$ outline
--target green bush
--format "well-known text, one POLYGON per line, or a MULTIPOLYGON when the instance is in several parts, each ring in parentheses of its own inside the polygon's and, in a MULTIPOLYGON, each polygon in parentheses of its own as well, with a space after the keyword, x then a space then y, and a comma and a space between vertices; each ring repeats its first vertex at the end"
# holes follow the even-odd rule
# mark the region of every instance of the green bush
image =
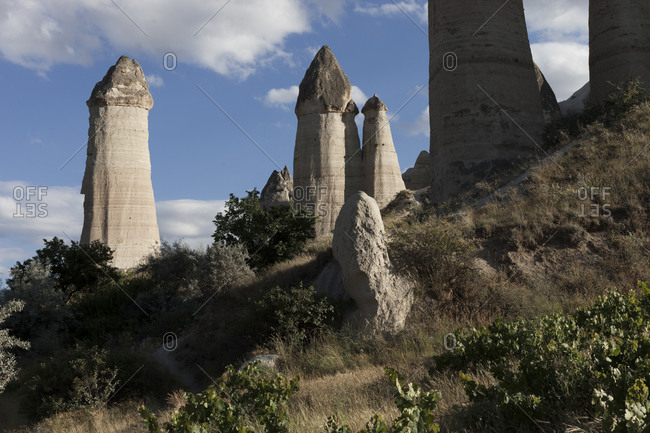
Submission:
POLYGON ((54 288, 64 293, 68 302, 75 294, 91 292, 100 285, 119 279, 119 271, 109 264, 114 256, 112 250, 99 241, 95 241, 88 245, 79 245, 76 241, 71 241, 71 245, 66 245, 63 240, 54 237, 51 241, 44 240, 45 247, 37 251, 34 257, 16 265, 10 269, 11 278, 7 280, 7 285, 13 289, 24 280, 33 266, 37 266, 37 262, 41 265, 47 266, 54 281, 54 288))
POLYGON ((132 398, 166 395, 178 383, 165 372, 151 356, 132 349, 130 341, 121 341, 104 348, 82 345, 57 351, 51 356, 25 369, 21 375, 21 407, 30 417, 38 419, 55 413, 84 407, 93 409, 132 398))
POLYGON ((292 206, 276 206, 269 208, 263 207, 260 203, 258 190, 247 191, 247 197, 240 199, 231 194, 224 213, 216 215, 214 222, 216 229, 213 235, 215 242, 227 245, 243 245, 249 253, 251 268, 261 270, 265 269, 275 263, 291 258, 303 250, 307 241, 315 237, 315 217, 308 215, 296 213, 292 206))
MULTIPOLYGON (((379 413, 373 417, 359 433, 439 433, 439 427, 434 421, 434 411, 441 397, 440 393, 434 391, 422 392, 419 385, 406 382, 405 378, 391 368, 386 368, 386 374, 396 387, 395 402, 400 414, 389 429, 379 413)), ((351 433, 351 429, 346 425, 339 426, 337 420, 333 417, 329 417, 325 429, 327 433, 351 433)))
MULTIPOLYGON (((280 375, 270 378, 265 377, 259 369, 259 362, 253 362, 237 372, 231 365, 215 383, 202 393, 196 394, 184 393, 185 405, 173 413, 170 421, 163 426, 165 433, 197 433, 201 432, 240 433, 252 433, 262 430, 267 433, 288 433, 287 401, 298 389, 298 377, 288 381, 280 375)), ((162 433, 157 418, 142 405, 140 412, 146 427, 150 433, 162 433)))
MULTIPOLYGON (((3 392, 8 383, 17 377, 17 360, 15 355, 9 351, 14 348, 30 349, 29 343, 16 338, 10 335, 7 329, 0 329, 0 394, 3 392)), ((24 306, 24 302, 14 300, 0 305, 0 325, 12 314, 22 310, 24 306)))
POLYGON ((562 426, 557 424, 577 413, 601 419, 603 431, 619 433, 639 433, 650 421, 650 400, 648 394, 650 379, 650 291, 646 284, 642 284, 642 296, 612 292, 601 298, 591 308, 579 310, 574 316, 556 315, 534 320, 518 320, 508 324, 499 319, 486 328, 459 333, 456 349, 438 357, 433 372, 449 368, 461 371, 467 394, 478 410, 474 414, 474 421, 490 425, 505 425, 513 431, 525 424, 531 426, 531 419, 549 420, 554 431, 562 426), (479 368, 487 370, 498 383, 490 386, 478 384, 464 373, 479 368))
POLYGON ((334 308, 327 298, 316 293, 313 287, 304 288, 301 283, 298 287, 292 287, 287 290, 280 287, 275 287, 265 294, 256 304, 260 323, 271 336, 300 344, 304 344, 312 337, 332 326, 334 317, 334 308))
POLYGON ((434 217, 430 217, 422 221, 414 220, 409 220, 397 224, 390 234, 388 249, 391 260, 397 269, 412 278, 417 284, 419 295, 430 296, 437 300, 448 300, 453 297, 462 299, 466 297, 467 282, 475 257, 475 249, 471 243, 465 239, 462 233, 452 224, 434 217))

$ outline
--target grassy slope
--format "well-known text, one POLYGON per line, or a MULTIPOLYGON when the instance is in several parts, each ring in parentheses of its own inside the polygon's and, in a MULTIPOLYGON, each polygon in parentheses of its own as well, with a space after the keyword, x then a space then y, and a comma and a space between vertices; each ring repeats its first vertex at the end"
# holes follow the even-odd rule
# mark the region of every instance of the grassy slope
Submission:
MULTIPOLYGON (((236 307, 245 307, 249 297, 273 285, 313 279, 329 254, 326 245, 319 245, 303 256, 274 268, 266 276, 251 284, 241 294, 221 299, 208 307, 188 333, 185 359, 188 364, 199 362, 209 371, 215 371, 225 363, 240 360, 253 353, 277 353, 282 356, 281 373, 301 377, 301 389, 291 403, 292 430, 301 433, 321 431, 328 415, 342 415, 352 428, 360 428, 378 410, 389 418, 397 412, 391 402, 390 387, 383 375, 383 366, 394 366, 409 378, 440 390, 443 397, 439 415, 444 431, 459 427, 453 406, 468 402, 457 378, 444 376, 428 377, 427 372, 431 357, 443 351, 443 336, 460 327, 485 325, 496 317, 535 316, 551 312, 570 311, 591 301, 606 288, 633 288, 637 280, 648 280, 650 245, 647 234, 649 229, 650 179, 650 106, 645 105, 629 115, 615 128, 592 126, 583 134, 584 141, 559 159, 537 171, 516 190, 502 194, 485 206, 442 215, 463 231, 479 249, 479 256, 490 271, 476 269, 471 302, 461 308, 442 308, 440 304, 421 302, 414 308, 408 329, 397 337, 372 336, 343 331, 326 335, 300 350, 283 341, 248 342, 229 351, 224 349, 233 337, 227 326, 237 320, 236 307), (609 188, 609 195, 580 200, 578 188, 609 188), (582 204, 588 212, 592 203, 601 206, 600 215, 582 217, 582 204), (601 210, 606 203, 611 215, 601 210)), ((139 431, 136 403, 102 410, 87 424, 86 414, 70 413, 51 418, 38 425, 47 431, 60 432, 73 430, 110 432, 139 431)))

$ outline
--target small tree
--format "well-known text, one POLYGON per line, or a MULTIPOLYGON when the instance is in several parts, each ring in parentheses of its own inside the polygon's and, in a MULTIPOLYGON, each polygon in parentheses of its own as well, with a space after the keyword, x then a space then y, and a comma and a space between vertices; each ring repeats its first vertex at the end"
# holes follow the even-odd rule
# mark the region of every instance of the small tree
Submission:
MULTIPOLYGON (((9 335, 9 331, 5 329, 0 329, 0 393, 2 393, 9 382, 16 378, 17 372, 16 366, 17 364, 16 356, 8 350, 15 348, 29 349, 29 342, 23 341, 9 335)), ((0 307, 0 325, 13 313, 22 310, 24 306, 24 302, 18 301, 11 301, 0 307)))
POLYGON ((216 215, 214 222, 217 227, 213 236, 215 242, 228 245, 241 244, 246 248, 250 257, 251 268, 264 269, 277 262, 291 258, 302 250, 308 240, 315 237, 315 217, 296 213, 292 206, 276 206, 269 208, 263 207, 260 203, 258 190, 247 191, 247 197, 240 199, 231 194, 224 213, 216 215))
POLYGON ((112 250, 97 240, 88 245, 81 246, 73 240, 69 246, 61 239, 55 237, 49 241, 44 239, 45 247, 36 251, 36 256, 21 263, 17 262, 15 266, 10 269, 11 278, 7 280, 7 285, 13 290, 21 279, 24 279, 36 262, 49 267, 50 273, 54 280, 54 287, 64 293, 68 301, 78 292, 87 292, 92 290, 108 280, 120 278, 117 269, 110 265, 113 255, 112 250))

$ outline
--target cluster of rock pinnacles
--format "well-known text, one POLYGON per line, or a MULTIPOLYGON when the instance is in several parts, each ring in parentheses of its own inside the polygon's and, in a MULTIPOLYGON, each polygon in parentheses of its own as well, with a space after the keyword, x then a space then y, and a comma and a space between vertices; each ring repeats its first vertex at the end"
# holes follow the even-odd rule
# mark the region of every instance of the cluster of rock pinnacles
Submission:
MULTIPOLYGON (((430 98, 430 150, 420 152, 414 167, 401 174, 384 104, 375 94, 361 110, 364 115, 363 136, 361 141, 354 117, 360 112, 352 99, 350 82, 330 49, 324 46, 317 54, 302 80, 295 110, 298 120, 292 178, 288 169, 273 172, 260 197, 264 206, 293 204, 298 210, 313 211, 317 216, 317 235, 333 234, 334 260, 316 280, 317 288, 354 299, 359 308, 353 321, 369 323, 379 330, 396 331, 403 327, 413 299, 408 284, 395 274, 387 254, 385 235, 379 210, 392 201, 401 190, 429 188, 432 202, 444 202, 518 159, 536 155, 545 125, 561 116, 556 97, 538 67, 533 63, 524 14, 523 0, 514 0, 503 4, 501 0, 429 0, 430 98)), ((85 195, 82 246, 98 239, 114 250, 114 266, 126 269, 138 265, 144 257, 158 249, 160 243, 152 184, 148 142, 148 112, 154 104, 139 63, 123 55, 94 88, 87 103, 90 113, 87 158, 81 193, 85 195)), ((636 79, 650 86, 650 2, 635 0, 590 0, 590 103, 603 102, 614 89, 611 84, 636 79)))

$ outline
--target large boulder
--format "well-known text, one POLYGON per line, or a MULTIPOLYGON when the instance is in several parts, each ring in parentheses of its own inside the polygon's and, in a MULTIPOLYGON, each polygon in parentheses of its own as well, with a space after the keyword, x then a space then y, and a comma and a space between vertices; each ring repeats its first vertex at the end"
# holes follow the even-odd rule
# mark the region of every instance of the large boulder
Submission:
POLYGON ((343 205, 335 226, 333 244, 334 257, 341 267, 344 287, 349 296, 357 303, 358 310, 350 320, 354 326, 370 325, 375 330, 394 333, 404 328, 406 319, 414 300, 412 288, 408 282, 397 274, 389 259, 386 241, 386 235, 379 208, 375 200, 360 190, 343 205))

